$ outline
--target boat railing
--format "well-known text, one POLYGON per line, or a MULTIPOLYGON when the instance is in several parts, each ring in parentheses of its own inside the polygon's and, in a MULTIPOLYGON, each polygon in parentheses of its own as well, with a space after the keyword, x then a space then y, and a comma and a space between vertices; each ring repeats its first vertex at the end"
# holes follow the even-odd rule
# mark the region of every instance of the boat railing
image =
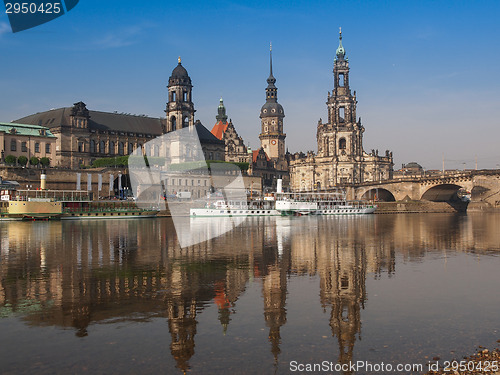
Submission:
POLYGON ((77 202, 92 201, 92 192, 80 190, 17 190, 16 195, 13 200, 23 201, 27 201, 31 199, 50 199, 51 201, 66 202, 77 202))

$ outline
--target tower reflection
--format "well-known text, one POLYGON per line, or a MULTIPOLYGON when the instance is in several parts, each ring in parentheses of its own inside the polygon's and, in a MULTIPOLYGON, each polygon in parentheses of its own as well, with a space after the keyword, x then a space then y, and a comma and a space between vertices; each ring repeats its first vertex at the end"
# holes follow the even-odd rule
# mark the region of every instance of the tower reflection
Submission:
POLYGON ((250 285, 260 285, 263 323, 266 328, 270 355, 277 366, 284 351, 282 333, 287 324, 287 307, 290 279, 304 277, 317 278, 319 301, 338 348, 338 363, 347 363, 355 359, 355 346, 362 334, 361 314, 367 303, 366 278, 396 273, 397 260, 418 261, 429 251, 472 251, 482 253, 496 250, 499 242, 498 217, 485 223, 482 217, 471 218, 454 215, 372 216, 362 217, 253 218, 220 237, 183 249, 178 246, 172 222, 168 219, 29 223, 0 223, 0 316, 19 316, 27 325, 72 327, 79 338, 93 333, 90 327, 94 324, 112 324, 118 321, 146 322, 154 318, 167 320, 169 336, 169 350, 179 371, 188 371, 195 352, 200 316, 208 307, 215 307, 219 334, 230 335, 234 312, 239 310, 238 302, 245 294, 250 285))

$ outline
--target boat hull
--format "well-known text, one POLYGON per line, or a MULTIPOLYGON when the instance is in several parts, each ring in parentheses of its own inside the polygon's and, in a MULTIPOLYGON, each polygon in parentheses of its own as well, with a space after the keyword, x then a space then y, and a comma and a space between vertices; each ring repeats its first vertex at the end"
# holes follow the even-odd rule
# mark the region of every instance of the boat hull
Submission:
POLYGON ((148 210, 143 211, 118 211, 96 212, 68 212, 63 214, 60 218, 62 220, 79 220, 102 219, 122 219, 145 218, 149 218, 158 216, 158 211, 148 210))
POLYGON ((238 217, 255 216, 281 216, 281 213, 275 209, 220 209, 202 208, 197 209, 190 209, 190 217, 233 217, 240 216, 238 217))

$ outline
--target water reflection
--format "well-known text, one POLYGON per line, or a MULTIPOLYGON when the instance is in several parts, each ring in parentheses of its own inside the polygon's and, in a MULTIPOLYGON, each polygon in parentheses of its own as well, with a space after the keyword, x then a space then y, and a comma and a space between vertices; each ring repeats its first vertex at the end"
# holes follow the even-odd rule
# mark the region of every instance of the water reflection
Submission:
MULTIPOLYGON (((261 290, 261 302, 268 340, 268 348, 277 367, 283 348, 282 331, 287 324, 290 277, 319 279, 319 303, 337 344, 337 363, 347 363, 353 360, 356 343, 360 340, 362 328, 362 311, 367 303, 366 278, 371 275, 376 279, 384 275, 391 277, 397 273, 398 264, 421 261, 428 256, 445 256, 449 253, 465 252, 479 254, 497 253, 500 240, 500 215, 459 216, 461 215, 376 215, 359 217, 253 218, 220 237, 183 249, 179 247, 172 222, 167 219, 16 223, 0 223, 0 317, 15 317, 31 327, 48 326, 71 327, 79 338, 89 335, 88 327, 94 323, 115 324, 122 321, 149 322, 155 318, 167 319, 170 338, 170 352, 178 370, 187 371, 195 354, 199 315, 212 306, 217 309, 218 324, 224 335, 232 323, 232 315, 239 309, 238 300, 243 297, 250 286, 259 283, 261 290)), ((198 221, 184 223, 195 227, 222 225, 209 220, 198 221)), ((298 312, 305 315, 317 307, 301 306, 298 312)), ((257 327, 259 323, 252 321, 248 325, 257 327)))

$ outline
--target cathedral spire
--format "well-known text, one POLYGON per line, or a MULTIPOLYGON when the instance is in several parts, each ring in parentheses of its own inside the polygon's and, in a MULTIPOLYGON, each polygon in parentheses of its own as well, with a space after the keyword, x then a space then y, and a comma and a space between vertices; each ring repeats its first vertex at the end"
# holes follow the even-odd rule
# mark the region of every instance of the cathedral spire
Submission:
POLYGON ((270 45, 270 74, 267 80, 268 85, 266 89, 266 101, 277 102, 277 89, 275 85, 276 81, 275 77, 273 76, 272 65, 272 42, 270 45))
POLYGON ((272 68, 272 42, 270 42, 270 77, 271 77, 275 78, 273 77, 272 68))
POLYGON ((340 60, 347 59, 345 56, 346 53, 344 48, 342 44, 342 31, 340 26, 339 31, 339 46, 336 51, 336 58, 335 60, 339 59, 340 60))

